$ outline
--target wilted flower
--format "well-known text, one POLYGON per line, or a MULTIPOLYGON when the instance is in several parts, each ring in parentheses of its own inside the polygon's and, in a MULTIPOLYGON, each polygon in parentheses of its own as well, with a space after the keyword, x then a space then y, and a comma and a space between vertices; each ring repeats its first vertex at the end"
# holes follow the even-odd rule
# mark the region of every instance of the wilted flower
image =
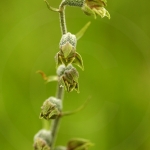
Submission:
POLYGON ((62 102, 61 100, 54 97, 51 97, 47 99, 43 104, 41 108, 42 110, 40 114, 40 118, 43 118, 47 120, 52 119, 53 119, 57 118, 60 114, 62 107, 62 102))
POLYGON ((83 5, 82 8, 83 12, 87 15, 94 15, 94 17, 95 19, 97 15, 101 16, 102 18, 106 16, 110 19, 110 15, 108 11, 103 7, 106 6, 106 2, 108 1, 104 0, 85 0, 83 5))
POLYGON ((79 92, 79 86, 78 81, 79 75, 76 69, 77 68, 75 68, 70 64, 67 66, 63 65, 59 66, 57 70, 57 74, 59 78, 58 81, 59 79, 60 86, 61 86, 65 87, 66 91, 70 92, 74 90, 77 90, 75 91, 79 92))
POLYGON ((77 65, 78 66, 82 69, 84 68, 83 65, 83 63, 82 58, 80 54, 76 52, 76 47, 77 41, 76 36, 68 32, 69 33, 64 34, 61 39, 60 42, 59 46, 60 50, 56 55, 55 58, 57 66, 62 65, 60 64, 64 64, 66 67, 67 65, 72 63, 77 65))

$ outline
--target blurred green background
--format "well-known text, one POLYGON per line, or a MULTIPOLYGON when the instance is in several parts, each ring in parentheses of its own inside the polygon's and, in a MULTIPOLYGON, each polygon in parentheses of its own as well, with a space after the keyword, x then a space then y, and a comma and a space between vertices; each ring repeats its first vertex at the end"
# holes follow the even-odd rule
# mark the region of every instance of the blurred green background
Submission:
MULTIPOLYGON (((66 12, 68 32, 77 33, 88 21, 92 21, 91 25, 83 37, 78 41, 77 50, 82 56, 84 61, 85 71, 82 71, 78 68, 80 75, 79 81, 80 85, 80 95, 75 92, 69 93, 65 93, 64 106, 64 110, 72 110, 78 107, 91 95, 91 99, 85 109, 75 115, 66 117, 62 119, 57 141, 57 145, 65 145, 70 138, 75 137, 80 137, 91 140, 95 145, 91 150, 150 150, 150 16, 149 1, 124 0, 122 1, 118 0, 114 1, 109 0, 107 8, 111 15, 110 21, 106 18, 102 19, 99 16, 96 21, 91 17, 86 16, 79 8, 67 7, 66 12)), ((49 11, 43 1, 32 1, 8 0, 6 1, 0 1, 0 150, 32 150, 33 141, 33 137, 36 132, 42 128, 42 120, 39 119, 40 108, 44 100, 51 96, 55 96, 56 87, 56 83, 45 84, 40 75, 36 74, 36 70, 42 70, 49 75, 54 75, 56 71, 54 57, 58 50, 58 46, 61 36, 58 14, 53 12, 49 11)), ((48 2, 54 7, 58 7, 60 1, 52 0, 48 2)))

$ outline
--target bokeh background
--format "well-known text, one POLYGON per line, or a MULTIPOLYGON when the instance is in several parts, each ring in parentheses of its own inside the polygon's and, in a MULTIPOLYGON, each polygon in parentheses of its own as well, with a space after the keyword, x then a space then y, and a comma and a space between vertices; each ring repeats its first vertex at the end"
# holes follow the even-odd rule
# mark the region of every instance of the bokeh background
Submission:
MULTIPOLYGON (((80 75, 79 81, 80 85, 80 95, 75 92, 69 93, 65 93, 64 106, 64 110, 73 110, 80 106, 90 95, 91 99, 85 109, 74 115, 63 118, 57 140, 57 145, 65 145, 69 139, 76 137, 80 137, 91 140, 95 145, 90 150, 150 150, 150 16, 149 1, 124 0, 122 1, 118 0, 114 1, 109 0, 107 8, 111 15, 111 20, 106 18, 102 19, 99 17, 95 20, 91 17, 84 15, 80 8, 67 7, 66 12, 67 26, 69 32, 76 33, 89 21, 91 21, 91 25, 83 37, 78 41, 77 50, 82 56, 84 61, 85 71, 82 71, 78 68, 80 75)), ((56 87, 56 83, 45 84, 40 75, 35 72, 42 69, 47 75, 55 75, 56 71, 54 57, 58 50, 58 46, 61 36, 58 14, 48 10, 44 2, 40 0, 36 1, 6 0, 8 1, 0 1, 0 150, 32 150, 33 140, 35 133, 43 127, 43 121, 39 119, 40 108, 44 100, 51 96, 55 96, 56 87)), ((49 0, 50 4, 55 7, 59 6, 60 0, 49 0)))

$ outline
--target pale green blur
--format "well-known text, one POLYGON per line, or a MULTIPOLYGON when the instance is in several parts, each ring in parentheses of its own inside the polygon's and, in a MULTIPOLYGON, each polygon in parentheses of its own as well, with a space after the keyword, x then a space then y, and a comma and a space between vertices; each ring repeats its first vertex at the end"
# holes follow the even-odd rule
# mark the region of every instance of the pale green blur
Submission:
MULTIPOLYGON (((69 93, 65 93, 64 106, 64 110, 74 110, 84 103, 90 97, 91 97, 85 109, 74 115, 63 118, 57 140, 57 145, 64 145, 73 137, 89 139, 94 145, 91 150, 150 150, 150 16, 149 1, 121 0, 114 1, 108 0, 106 9, 110 12, 111 19, 97 17, 97 19, 87 16, 79 8, 71 7, 67 7, 66 10, 67 27, 69 32, 75 34, 89 21, 91 21, 91 25, 81 39, 77 42, 77 51, 82 55, 85 70, 83 71, 79 68, 77 68, 80 74, 79 80, 80 90, 79 95, 75 92, 69 93)), ((61 36, 58 13, 48 10, 45 3, 41 0, 37 1, 22 0, 1 0, 0 3, 0 150, 32 150, 33 140, 34 135, 41 129, 44 123, 39 118, 40 112, 40 108, 45 100, 51 96, 55 96, 56 86, 55 82, 45 84, 42 78, 36 71, 40 70, 44 71, 47 75, 56 75, 56 66, 54 57, 59 50, 59 43, 61 36)), ((58 7, 60 2, 57 0, 48 0, 53 7, 58 7)))

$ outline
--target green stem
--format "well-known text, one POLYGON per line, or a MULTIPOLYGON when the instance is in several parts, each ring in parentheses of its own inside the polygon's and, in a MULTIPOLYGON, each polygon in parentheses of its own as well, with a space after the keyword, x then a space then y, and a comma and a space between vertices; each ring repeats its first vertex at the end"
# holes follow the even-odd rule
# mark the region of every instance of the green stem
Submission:
MULTIPOLYGON (((59 117, 52 121, 51 132, 52 139, 51 140, 51 144, 50 146, 51 150, 55 149, 54 148, 55 142, 59 127, 60 121, 61 116, 59 116, 59 117)), ((62 35, 67 33, 66 23, 65 16, 65 5, 62 3, 61 2, 59 9, 60 25, 62 33, 62 35)), ((58 82, 57 89, 56 98, 57 98, 63 101, 64 89, 62 86, 61 88, 58 82)))
MULTIPOLYGON (((60 117, 61 119, 60 115, 59 117, 52 121, 51 132, 51 137, 52 137, 51 141, 51 145, 50 146, 51 150, 53 150, 55 142, 56 137, 58 132, 60 121, 60 117)), ((56 97, 61 100, 63 101, 64 89, 63 87, 60 87, 59 82, 57 86, 58 86, 57 89, 58 87, 56 97)))
POLYGON ((65 5, 62 3, 61 2, 59 9, 60 25, 62 33, 62 34, 66 34, 67 32, 66 22, 65 17, 65 5))

